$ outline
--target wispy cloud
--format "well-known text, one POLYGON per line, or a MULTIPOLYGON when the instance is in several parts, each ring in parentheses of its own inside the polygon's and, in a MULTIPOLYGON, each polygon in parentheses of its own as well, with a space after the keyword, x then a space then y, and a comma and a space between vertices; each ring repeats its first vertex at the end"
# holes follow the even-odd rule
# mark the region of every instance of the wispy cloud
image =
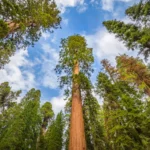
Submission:
POLYGON ((100 29, 96 32, 96 33, 92 35, 88 35, 86 36, 87 42, 89 45, 89 46, 93 48, 94 52, 94 54, 99 62, 103 59, 106 58, 107 58, 112 61, 116 60, 115 59, 115 55, 116 57, 119 53, 123 53, 126 52, 126 49, 122 42, 118 41, 118 39, 116 39, 114 35, 107 32, 106 29, 102 28, 100 29))
POLYGON ((28 51, 26 50, 20 50, 16 52, 15 55, 10 58, 10 62, 6 65, 5 65, 4 69, 1 69, 0 72, 0 83, 5 82, 9 82, 13 90, 28 90, 33 87, 36 87, 35 76, 33 72, 32 71, 32 67, 34 64, 30 61, 29 61, 27 57, 28 55, 28 51))
POLYGON ((68 101, 64 100, 64 96, 61 94, 57 97, 53 97, 50 102, 52 103, 53 109, 55 113, 56 114, 60 112, 62 110, 63 112, 66 102, 68 101))
POLYGON ((86 3, 82 3, 84 4, 78 6, 77 9, 78 12, 81 13, 85 12, 88 8, 88 5, 86 3))
POLYGON ((50 33, 44 32, 43 32, 41 36, 43 38, 45 39, 43 40, 48 40, 46 39, 50 38, 50 33))
POLYGON ((67 18, 63 18, 63 21, 62 19, 63 24, 67 26, 69 21, 67 18))
POLYGON ((114 10, 114 6, 115 2, 122 2, 129 3, 133 4, 139 2, 139 0, 91 0, 91 3, 94 3, 100 5, 101 4, 103 10, 112 12, 114 10))
POLYGON ((119 39, 115 37, 115 35, 110 33, 104 28, 99 28, 96 33, 91 35, 85 35, 85 36, 87 40, 88 45, 93 48, 94 52, 94 56, 95 56, 97 62, 99 62, 103 59, 108 59, 111 63, 115 64, 115 57, 121 54, 127 53, 126 54, 137 56, 137 52, 129 51, 127 49, 123 43, 119 39))
POLYGON ((42 49, 44 53, 42 54, 41 59, 41 70, 40 74, 41 74, 39 78, 40 78, 41 85, 45 86, 43 87, 48 87, 52 89, 54 89, 58 87, 57 76, 54 69, 55 69, 55 67, 58 61, 59 56, 58 51, 54 50, 56 49, 51 48, 51 46, 50 45, 46 43, 42 43, 42 49))
POLYGON ((56 3, 58 7, 61 11, 63 13, 64 13, 67 7, 75 7, 79 5, 83 5, 84 4, 84 0, 55 0, 56 3))

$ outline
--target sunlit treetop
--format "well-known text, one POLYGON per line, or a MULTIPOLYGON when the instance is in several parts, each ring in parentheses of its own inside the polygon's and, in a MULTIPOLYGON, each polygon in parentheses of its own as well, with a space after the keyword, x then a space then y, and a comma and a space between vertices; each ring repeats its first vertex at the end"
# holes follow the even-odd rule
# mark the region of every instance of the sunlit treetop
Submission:
POLYGON ((119 78, 124 81, 126 81, 132 84, 133 82, 135 86, 136 85, 148 95, 150 95, 150 71, 149 67, 145 65, 141 59, 127 56, 128 55, 122 55, 117 57, 116 58, 117 64, 117 68, 120 75, 119 78))
MULTIPOLYGON (((88 76, 90 76, 90 72, 92 72, 93 71, 92 66, 93 61, 94 63, 94 58, 92 54, 92 48, 88 48, 87 45, 86 41, 84 37, 79 35, 78 35, 69 36, 69 37, 65 39, 62 39, 61 44, 61 49, 60 53, 59 62, 57 66, 56 67, 56 71, 57 73, 62 75, 61 78, 61 86, 65 85, 65 84, 70 86, 72 81, 73 75, 74 77, 73 70, 77 62, 79 66, 80 73, 82 73, 88 76)), ((80 77, 80 74, 79 75, 80 77)))

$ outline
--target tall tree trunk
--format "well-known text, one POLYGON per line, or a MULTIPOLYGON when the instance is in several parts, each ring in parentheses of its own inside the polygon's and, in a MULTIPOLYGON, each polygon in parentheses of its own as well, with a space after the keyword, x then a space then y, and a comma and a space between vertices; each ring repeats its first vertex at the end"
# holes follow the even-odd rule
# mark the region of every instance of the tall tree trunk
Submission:
MULTIPOLYGON (((69 150, 86 150, 86 148, 85 133, 84 126, 83 113, 82 108, 82 104, 81 95, 79 87, 79 85, 75 79, 73 79, 73 83, 72 96, 72 103, 71 118, 70 131, 69 146, 69 150)), ((73 72, 74 75, 78 75, 79 73, 79 63, 77 62, 76 61, 73 72)))

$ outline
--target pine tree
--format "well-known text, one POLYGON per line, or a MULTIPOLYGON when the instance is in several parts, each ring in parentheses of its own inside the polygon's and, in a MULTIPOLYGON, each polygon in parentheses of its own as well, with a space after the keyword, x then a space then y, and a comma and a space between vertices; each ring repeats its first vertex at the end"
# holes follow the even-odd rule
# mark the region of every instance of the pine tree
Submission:
POLYGON ((146 114, 145 107, 145 102, 142 101, 143 96, 143 92, 133 86, 132 82, 129 83, 120 79, 120 75, 117 68, 111 66, 108 61, 104 60, 106 61, 102 61, 106 73, 99 73, 97 80, 97 92, 103 97, 104 101, 103 107, 104 111, 104 127, 106 135, 106 147, 107 149, 118 150, 123 149, 127 150, 134 149, 141 150, 147 148, 148 148, 148 144, 150 139, 150 136, 145 134, 145 129, 146 131, 145 124, 147 124, 148 126, 149 118, 146 114))
POLYGON ((90 71, 92 71, 91 66, 93 62, 92 49, 88 48, 85 40, 83 36, 78 35, 74 35, 62 40, 61 43, 61 47, 59 63, 56 68, 57 73, 64 73, 67 75, 65 76, 61 76, 61 86, 66 85, 68 85, 67 89, 72 88, 72 102, 71 119, 70 128, 69 145, 69 149, 72 150, 81 150, 86 149, 85 135, 84 128, 83 114, 82 109, 82 105, 80 87, 79 79, 80 77, 80 72, 81 72, 87 75, 90 75, 90 71), (71 88, 70 86, 71 84, 72 86, 71 88))
POLYGON ((11 91, 11 87, 9 86, 8 82, 5 82, 1 84, 0 87, 0 109, 2 109, 1 112, 4 112, 5 109, 11 107, 14 103, 17 98, 21 92, 22 91, 17 91, 15 92, 11 91))
POLYGON ((52 109, 52 104, 49 102, 48 102, 44 103, 44 104, 41 108, 41 112, 43 116, 43 121, 42 126, 43 134, 47 133, 46 132, 47 127, 49 122, 50 122, 50 119, 51 121, 54 116, 54 113, 52 109))
POLYGON ((45 150, 46 148, 46 142, 45 135, 49 126, 50 126, 53 121, 54 115, 54 113, 52 109, 52 104, 49 102, 45 102, 42 106, 40 110, 42 116, 42 120, 41 129, 40 135, 37 140, 37 148, 35 149, 40 150, 45 150))
POLYGON ((60 12, 57 8, 57 7, 54 1, 44 0, 23 0, 25 1, 19 0, 1 0, 0 7, 0 68, 9 61, 9 57, 14 53, 16 49, 24 47, 31 44, 32 46, 34 42, 36 42, 40 37, 42 32, 48 31, 52 32, 54 28, 58 28, 61 20, 61 17, 59 16, 60 12))
POLYGON ((2 119, 0 122, 1 129, 0 130, 0 149, 6 149, 13 150, 20 149, 25 150, 32 149, 36 149, 36 145, 37 139, 40 133, 41 123, 41 117, 39 113, 40 107, 40 91, 33 89, 31 89, 22 100, 20 104, 17 105, 17 104, 1 115, 2 119))
POLYGON ((100 106, 97 100, 93 95, 92 93, 93 93, 94 88, 89 78, 87 77, 82 73, 80 73, 80 85, 81 95, 83 102, 83 114, 85 125, 85 133, 87 148, 89 150, 95 150, 104 149, 105 145, 105 140, 104 135, 103 124, 102 111, 100 106))
POLYGON ((90 150, 95 150, 104 149, 105 147, 105 142, 103 126, 103 122, 101 112, 100 105, 98 103, 97 99, 94 97, 93 97, 91 93, 89 93, 84 100, 83 109, 84 113, 85 127, 85 132, 87 145, 87 149, 90 150))
POLYGON ((69 148, 69 135, 70 125, 71 111, 71 107, 72 99, 70 98, 69 97, 67 101, 64 110, 65 108, 65 114, 64 118, 65 122, 64 120, 65 124, 64 130, 65 128, 64 135, 64 146, 65 150, 68 150, 69 148))
POLYGON ((122 55, 117 57, 116 57, 118 73, 119 73, 119 78, 124 81, 126 81, 130 84, 138 85, 137 86, 137 88, 144 91, 149 97, 150 95, 150 69, 144 63, 141 59, 127 56, 128 55, 122 55))
POLYGON ((125 23, 121 21, 113 20, 103 22, 103 23, 108 30, 109 32, 113 33, 122 41, 123 41, 128 48, 133 50, 138 49, 139 49, 139 53, 142 53, 145 57, 147 59, 150 53, 150 13, 150 4, 149 0, 144 1, 140 0, 142 1, 138 4, 133 5, 135 6, 130 7, 126 10, 126 14, 132 19, 133 23, 125 24, 125 23))
POLYGON ((46 141, 46 149, 49 150, 62 150, 63 144, 63 139, 64 123, 64 116, 62 112, 58 113, 56 118, 51 124, 49 127, 47 132, 45 136, 47 137, 45 137, 46 141))

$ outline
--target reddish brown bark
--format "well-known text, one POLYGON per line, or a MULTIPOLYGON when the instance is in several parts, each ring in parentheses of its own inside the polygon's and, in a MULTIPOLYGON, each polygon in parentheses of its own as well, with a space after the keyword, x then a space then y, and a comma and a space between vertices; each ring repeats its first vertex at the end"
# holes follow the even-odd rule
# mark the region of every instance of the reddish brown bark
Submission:
POLYGON ((18 28, 19 30, 19 24, 13 22, 9 22, 7 23, 9 28, 9 33, 11 33, 17 30, 18 28))
MULTIPOLYGON (((7 25, 9 29, 8 34, 4 37, 7 38, 9 34, 13 33, 19 29, 20 29, 20 24, 18 23, 13 22, 9 21, 11 22, 6 22, 7 25)), ((27 26, 25 27, 36 26, 36 24, 32 21, 28 21, 25 25, 27 26)))
MULTIPOLYGON (((84 124, 83 115, 82 106, 81 95, 78 83, 77 82, 73 80, 73 84, 72 99, 72 103, 71 118, 70 131, 69 146, 69 150, 86 150, 86 144, 85 137, 84 124)), ((80 64, 76 63, 73 71, 73 74, 79 74, 79 65, 80 64)))

